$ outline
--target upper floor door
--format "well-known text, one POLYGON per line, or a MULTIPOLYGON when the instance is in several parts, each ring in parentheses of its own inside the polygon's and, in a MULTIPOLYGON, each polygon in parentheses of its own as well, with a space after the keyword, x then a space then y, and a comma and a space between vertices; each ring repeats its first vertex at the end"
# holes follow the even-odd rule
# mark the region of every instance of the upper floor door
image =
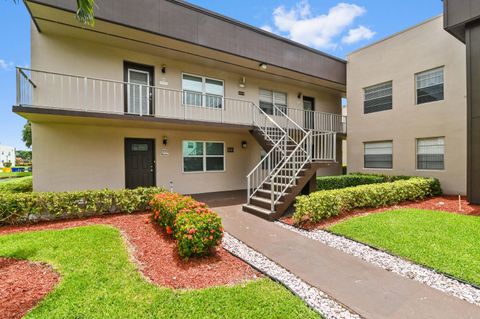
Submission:
POLYGON ((303 96, 304 119, 304 127, 308 129, 314 129, 315 123, 315 117, 314 119, 315 114, 314 109, 315 111, 315 101, 313 97, 311 97, 303 96))
POLYGON ((145 65, 128 62, 124 62, 124 82, 126 82, 124 95, 125 103, 125 113, 137 115, 154 115, 153 101, 154 67, 152 66, 145 65))

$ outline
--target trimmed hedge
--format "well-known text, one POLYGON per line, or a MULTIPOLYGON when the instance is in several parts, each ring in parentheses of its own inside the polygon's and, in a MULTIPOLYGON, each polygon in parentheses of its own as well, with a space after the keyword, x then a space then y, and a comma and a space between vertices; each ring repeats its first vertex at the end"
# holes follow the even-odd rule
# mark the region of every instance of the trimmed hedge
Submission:
POLYGON ((223 230, 220 217, 214 212, 208 209, 203 209, 202 213, 192 212, 183 212, 177 215, 175 222, 175 237, 177 241, 177 246, 179 255, 184 258, 188 258, 192 256, 201 256, 210 254, 216 246, 220 245, 223 235, 223 230))
POLYGON ((8 179, 10 180, 0 182, 0 194, 5 193, 21 193, 32 192, 33 188, 32 181, 32 177, 30 176, 28 177, 23 177, 8 179))
POLYGON ((438 179, 428 178, 410 178, 410 179, 384 183, 357 186, 340 189, 319 191, 306 196, 298 196, 295 205, 295 211, 293 218, 296 223, 309 222, 317 222, 321 220, 360 208, 373 208, 393 205, 403 201, 420 199, 441 194, 441 188, 438 179))
POLYGON ((38 192, 13 194, 9 193, 0 193, 0 225, 5 224, 14 224, 44 220, 62 219, 106 214, 106 213, 142 211, 148 209, 149 202, 155 195, 164 191, 164 189, 152 187, 153 188, 139 188, 131 190, 127 189, 123 190, 110 190, 67 192, 38 192))
POLYGON ((367 184, 382 183, 386 180, 381 176, 370 175, 352 174, 348 174, 348 175, 328 176, 317 177, 317 190, 326 190, 339 189, 367 184))
POLYGON ((223 236, 223 230, 220 217, 216 213, 209 209, 205 203, 196 201, 191 197, 169 192, 165 192, 155 196, 150 202, 150 206, 152 211, 151 218, 152 222, 159 224, 165 231, 168 235, 172 235, 177 241, 177 246, 179 255, 186 259, 192 256, 201 256, 209 254, 214 248, 220 244, 223 236))

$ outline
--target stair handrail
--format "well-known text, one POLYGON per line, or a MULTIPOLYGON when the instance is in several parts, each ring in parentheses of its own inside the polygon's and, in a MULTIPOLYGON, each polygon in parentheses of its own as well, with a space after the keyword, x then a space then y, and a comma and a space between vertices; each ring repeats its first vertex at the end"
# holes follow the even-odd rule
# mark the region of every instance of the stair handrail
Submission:
POLYGON ((306 151, 302 148, 302 144, 307 143, 307 149, 309 148, 308 146, 311 142, 311 131, 308 131, 304 137, 282 163, 280 167, 274 172, 273 171, 270 178, 271 192, 271 211, 274 212, 275 210, 275 206, 283 195, 284 195, 289 187, 294 184, 299 173, 307 163, 311 162, 311 157, 310 152, 306 151), (280 188, 280 191, 276 191, 276 186, 275 179, 284 168, 288 164, 298 164, 293 158, 300 149, 303 152, 306 159, 295 168, 292 168, 292 176, 287 176, 289 179, 283 188, 280 188), (307 142, 310 141, 310 143, 307 142))
POLYGON ((276 171, 279 165, 281 165, 285 158, 282 147, 281 147, 287 137, 284 134, 282 137, 272 148, 260 161, 250 172, 247 176, 247 195, 248 203, 250 203, 250 200, 270 177, 272 173, 276 171), (263 167, 266 167, 267 172, 264 178, 260 173, 265 170, 263 167), (273 167, 271 166, 273 161, 273 167))
POLYGON ((265 135, 265 136, 271 140, 271 142, 275 144, 277 141, 274 140, 269 134, 265 123, 265 129, 258 123, 255 110, 256 109, 265 117, 265 121, 268 120, 272 123, 285 135, 287 134, 285 130, 271 117, 261 108, 258 105, 252 101, 252 103, 253 107, 254 105, 252 118, 254 126, 258 127, 265 135))

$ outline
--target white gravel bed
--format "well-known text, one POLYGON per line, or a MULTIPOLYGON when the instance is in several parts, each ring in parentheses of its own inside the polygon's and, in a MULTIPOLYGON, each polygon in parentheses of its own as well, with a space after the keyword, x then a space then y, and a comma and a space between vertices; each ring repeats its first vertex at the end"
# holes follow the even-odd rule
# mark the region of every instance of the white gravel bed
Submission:
POLYGON ((300 297, 310 306, 326 318, 356 319, 360 319, 360 316, 352 312, 334 300, 329 297, 323 292, 309 285, 285 269, 263 255, 227 233, 225 233, 222 245, 226 250, 237 256, 258 269, 263 272, 282 283, 300 297))
POLYGON ((414 263, 392 255, 385 252, 374 249, 368 246, 322 230, 307 231, 279 222, 274 222, 278 225, 314 240, 319 241, 329 246, 360 258, 368 262, 386 270, 423 283, 431 287, 474 304, 480 306, 480 290, 472 286, 448 277, 437 272, 414 263))

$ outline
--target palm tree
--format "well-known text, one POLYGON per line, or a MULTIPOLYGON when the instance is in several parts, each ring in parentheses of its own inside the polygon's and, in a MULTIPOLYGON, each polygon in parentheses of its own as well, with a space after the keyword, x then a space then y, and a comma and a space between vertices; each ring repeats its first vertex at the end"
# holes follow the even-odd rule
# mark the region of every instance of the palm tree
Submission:
MULTIPOLYGON (((94 14, 95 0, 76 0, 77 4, 76 19, 82 23, 92 26, 93 26, 94 22, 94 14)), ((21 0, 13 0, 14 3, 17 3, 21 0)))

